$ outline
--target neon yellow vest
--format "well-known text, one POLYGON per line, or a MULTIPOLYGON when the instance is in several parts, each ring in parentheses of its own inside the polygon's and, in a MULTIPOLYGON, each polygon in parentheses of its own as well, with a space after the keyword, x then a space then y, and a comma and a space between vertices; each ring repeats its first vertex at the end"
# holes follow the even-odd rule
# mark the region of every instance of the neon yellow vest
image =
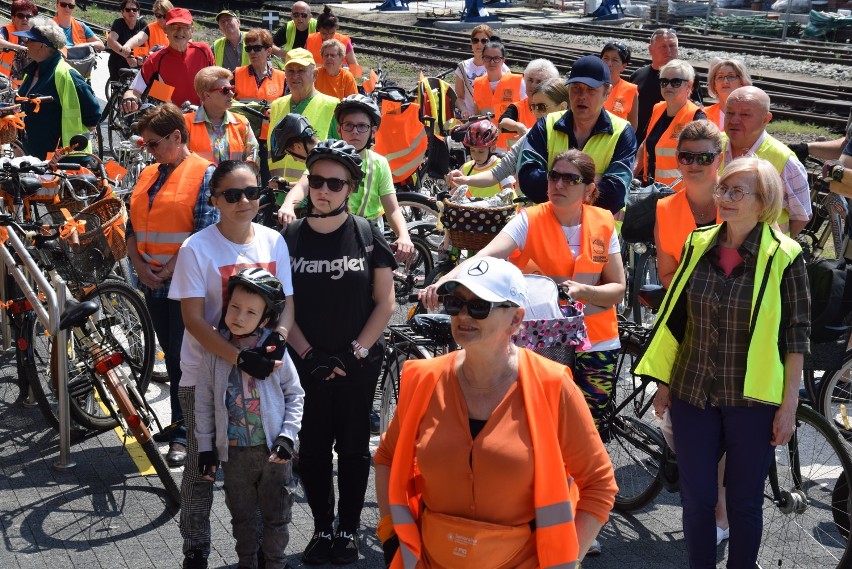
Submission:
MULTIPOLYGON (((62 146, 69 146, 71 137, 80 134, 88 135, 89 129, 83 125, 80 103, 71 73, 71 67, 64 59, 60 59, 57 64, 54 75, 56 88, 58 93, 62 110, 61 129, 62 146)), ((91 140, 83 151, 92 153, 91 140)))
MULTIPOLYGON (((350 213, 356 214, 370 220, 374 220, 382 216, 384 211, 377 183, 382 161, 387 165, 387 160, 382 156, 369 149, 367 149, 362 161, 362 169, 364 176, 356 192, 350 194, 348 204, 350 213)), ((390 167, 386 165, 386 172, 390 173, 390 167)))
MULTIPOLYGON (((760 246, 757 261, 751 311, 752 335, 748 351, 744 390, 744 397, 778 405, 782 402, 785 381, 783 361, 776 348, 778 344, 782 305, 780 290, 784 271, 802 251, 800 245, 763 222, 760 246)), ((672 370, 681 344, 666 325, 698 262, 707 251, 722 226, 715 225, 691 232, 684 249, 684 254, 663 303, 660 313, 654 326, 648 347, 634 370, 637 374, 652 377, 666 384, 670 383, 672 370)))
MULTIPOLYGON (((601 111, 607 113, 614 129, 612 134, 599 133, 589 138, 581 150, 594 159, 596 175, 602 175, 609 166, 620 136, 629 123, 625 120, 620 118, 605 110, 601 111)), ((559 154, 569 149, 569 136, 553 128, 555 124, 568 110, 549 113, 546 117, 546 133, 548 160, 548 168, 552 166, 553 158, 559 154)))
MULTIPOLYGON (((227 40, 224 36, 214 41, 212 48, 214 56, 215 65, 219 66, 223 66, 225 44, 227 40)), ((240 44, 241 58, 241 62, 239 66, 245 66, 251 64, 247 53, 244 48, 244 41, 245 33, 241 33, 240 44)))
MULTIPOLYGON (((301 114, 307 118, 313 128, 316 136, 320 140, 326 140, 330 135, 329 131, 334 115, 334 110, 339 102, 337 98, 315 92, 301 114)), ((290 182, 297 182, 305 170, 305 163, 297 161, 288 155, 283 159, 274 163, 270 158, 270 175, 275 176, 282 176, 290 182)), ((270 108, 270 125, 276 125, 282 120, 284 116, 291 112, 291 96, 287 95, 274 101, 270 108)))
MULTIPOLYGON (((501 181, 495 184, 485 187, 468 186, 468 192, 472 197, 487 198, 499 194, 502 190, 501 181)), ((467 162, 462 165, 461 171, 466 176, 470 176, 493 169, 499 162, 499 160, 489 160, 489 165, 481 168, 476 166, 473 160, 467 162)))
MULTIPOLYGON (((295 40, 295 23, 292 19, 286 23, 285 40, 285 44, 282 48, 284 51, 288 51, 293 48, 293 44, 295 40)), ((308 33, 310 34, 316 32, 317 24, 317 20, 313 17, 309 19, 309 24, 308 33)))

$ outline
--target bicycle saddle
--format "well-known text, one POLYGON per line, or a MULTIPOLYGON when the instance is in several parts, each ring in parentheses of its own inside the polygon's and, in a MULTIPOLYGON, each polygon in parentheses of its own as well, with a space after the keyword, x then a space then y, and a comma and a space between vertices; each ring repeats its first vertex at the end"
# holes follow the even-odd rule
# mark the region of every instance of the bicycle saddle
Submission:
POLYGON ((418 334, 426 337, 440 344, 455 344, 451 331, 450 316, 446 314, 417 314, 409 321, 409 325, 414 332, 418 334))
POLYGON ((642 286, 638 294, 640 302, 649 307, 655 312, 661 307, 666 291, 661 285, 646 284, 642 286))
POLYGON ((72 327, 77 327, 82 325, 89 316, 98 312, 99 306, 96 302, 92 301, 79 302, 69 298, 66 302, 66 306, 60 318, 59 329, 66 330, 72 327))

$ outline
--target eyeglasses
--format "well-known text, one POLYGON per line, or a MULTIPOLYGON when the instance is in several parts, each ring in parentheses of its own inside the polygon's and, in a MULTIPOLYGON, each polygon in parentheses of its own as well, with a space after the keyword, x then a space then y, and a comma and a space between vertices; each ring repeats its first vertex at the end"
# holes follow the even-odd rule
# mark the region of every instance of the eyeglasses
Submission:
POLYGON ((139 12, 139 8, 124 8, 125 13, 126 12, 137 13, 139 12))
POLYGON ((155 18, 158 19, 164 19, 166 15, 158 13, 154 13, 155 18))
POLYGON ((490 38, 472 38, 471 41, 472 44, 476 44, 478 43, 483 45, 487 44, 490 40, 490 38))
POLYGON ((687 82, 687 81, 681 78, 668 79, 662 78, 659 81, 661 88, 667 88, 670 84, 674 89, 680 88, 683 84, 687 82))
POLYGON ((258 199, 261 192, 261 188, 257 186, 250 186, 242 189, 227 189, 213 195, 217 197, 220 196, 224 198, 227 203, 232 204, 238 203, 242 198, 243 194, 248 201, 253 201, 258 199))
POLYGON ((307 13, 295 12, 291 12, 291 16, 295 18, 301 18, 299 19, 307 18, 311 15, 307 13))
POLYGON ((571 173, 562 173, 555 170, 550 170, 547 175, 548 180, 555 183, 561 181, 567 185, 577 185, 584 182, 583 177, 577 174, 571 173))
POLYGON ((367 123, 360 123, 358 124, 349 122, 345 122, 340 124, 341 129, 346 132, 356 132, 362 134, 368 132, 372 127, 372 125, 367 123))
POLYGON ((504 56, 483 56, 482 58, 484 62, 489 63, 497 63, 504 60, 504 56))
POLYGON ((156 150, 160 143, 171 135, 171 134, 166 135, 155 141, 150 141, 146 142, 140 139, 137 143, 139 148, 143 149, 146 148, 150 151, 151 150, 156 150))
POLYGON ((544 113, 547 109, 552 108, 557 106, 556 104, 550 105, 543 103, 531 103, 528 105, 530 112, 535 112, 544 113))
POLYGON ((478 320, 482 320, 488 317, 494 308, 511 308, 516 306, 508 303, 494 303, 478 298, 473 298, 469 300, 465 300, 455 295, 449 294, 442 297, 445 312, 451 316, 456 316, 460 314, 462 308, 467 307, 468 315, 472 318, 478 320))
POLYGON ((699 152, 699 153, 683 151, 679 151, 677 154, 677 159, 680 164, 688 166, 694 163, 700 166, 707 166, 711 164, 719 154, 718 152, 699 152))
POLYGON ((344 185, 349 184, 349 181, 337 178, 326 178, 319 175, 309 174, 307 177, 310 188, 315 189, 321 189, 325 184, 329 191, 336 193, 341 191, 344 185))
POLYGON ((67 3, 63 2, 58 2, 59 6, 68 9, 74 9, 76 6, 76 4, 67 3))
POLYGON ((245 52, 249 53, 254 52, 260 52, 269 49, 262 45, 245 45, 244 48, 245 52))
POLYGON ((729 187, 719 183, 714 189, 713 194, 714 198, 719 199, 727 199, 733 202, 742 200, 745 195, 749 195, 755 193, 746 190, 740 187, 729 187))
POLYGON ((26 19, 28 20, 34 18, 35 16, 31 14, 25 14, 19 13, 14 15, 14 17, 21 19, 26 19))
POLYGON ((741 78, 737 75, 733 74, 727 75, 718 75, 714 78, 716 82, 732 82, 737 81, 741 78))
POLYGON ((225 96, 233 96, 235 93, 235 88, 232 86, 223 86, 223 87, 211 89, 207 92, 215 92, 220 93, 225 96))

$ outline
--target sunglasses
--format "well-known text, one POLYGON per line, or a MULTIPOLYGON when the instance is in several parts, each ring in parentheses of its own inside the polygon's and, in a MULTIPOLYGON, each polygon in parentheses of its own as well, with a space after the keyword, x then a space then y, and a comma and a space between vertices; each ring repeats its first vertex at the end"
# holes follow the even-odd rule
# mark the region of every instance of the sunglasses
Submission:
POLYGON ((680 78, 669 79, 661 78, 659 82, 662 88, 666 88, 670 85, 676 89, 681 87, 687 81, 680 78))
POLYGON ((680 164, 688 166, 694 163, 700 166, 707 166, 713 163, 716 157, 720 154, 716 152, 695 152, 679 151, 677 154, 677 159, 680 164))
POLYGON ((466 300, 452 294, 442 296, 445 313, 451 316, 455 316, 459 315, 462 309, 466 306, 469 317, 478 320, 482 320, 486 318, 490 315, 493 308, 512 308, 516 306, 509 303, 496 303, 477 298, 466 300))
POLYGON ((68 9, 74 9, 76 6, 76 4, 67 3, 63 2, 58 2, 59 6, 68 9))
POLYGON ((211 89, 207 92, 216 92, 220 93, 225 96, 233 96, 235 93, 235 88, 232 86, 222 86, 224 87, 211 89))
POLYGON ((310 17, 308 13, 302 13, 292 12, 291 15, 295 18, 299 18, 301 19, 310 17))
POLYGON ((321 189, 325 184, 329 191, 337 193, 341 191, 345 185, 349 184, 348 180, 345 180, 337 178, 326 178, 319 175, 309 174, 307 177, 310 188, 315 189, 321 189))
POLYGON ((258 199, 261 192, 261 188, 257 186, 250 186, 242 189, 227 189, 213 195, 217 197, 220 196, 224 198, 227 203, 232 204, 238 203, 242 198, 243 195, 249 201, 253 201, 258 199))
POLYGON ((482 58, 484 62, 489 63, 497 63, 504 60, 506 58, 503 56, 483 56, 482 58))
POLYGON ((124 8, 125 13, 126 12, 137 13, 139 12, 139 8, 124 8))
POLYGON ((28 20, 34 18, 35 16, 31 14, 24 14, 18 13, 20 14, 15 14, 14 17, 21 19, 26 19, 28 20))
POLYGON ((164 19, 165 17, 165 15, 163 14, 155 13, 154 15, 156 19, 164 19))
POLYGON ((371 124, 364 123, 358 124, 349 122, 345 122, 340 124, 341 129, 346 132, 356 132, 360 134, 366 133, 372 128, 371 124))
POLYGON ((162 141, 169 137, 171 133, 166 135, 155 141, 150 141, 146 142, 140 139, 137 143, 138 147, 141 149, 147 148, 149 150, 155 150, 162 141))
POLYGON ((740 187, 730 187, 720 184, 714 188, 713 195, 716 199, 727 199, 733 202, 741 201, 745 195, 749 195, 753 193, 740 187))
POLYGON ((478 43, 483 45, 487 44, 490 40, 489 38, 482 38, 476 39, 478 38, 472 38, 471 41, 472 44, 476 44, 478 43))
POLYGON ((550 170, 547 175, 548 180, 555 183, 561 180, 565 185, 578 185, 584 182, 583 177, 577 174, 571 173, 562 173, 555 170, 550 170))
POLYGON ((544 113, 547 109, 552 108, 558 105, 549 105, 542 103, 531 103, 528 105, 530 112, 535 112, 544 113))
POLYGON ((245 52, 249 53, 254 52, 259 52, 263 51, 268 48, 262 45, 245 45, 244 48, 245 52))

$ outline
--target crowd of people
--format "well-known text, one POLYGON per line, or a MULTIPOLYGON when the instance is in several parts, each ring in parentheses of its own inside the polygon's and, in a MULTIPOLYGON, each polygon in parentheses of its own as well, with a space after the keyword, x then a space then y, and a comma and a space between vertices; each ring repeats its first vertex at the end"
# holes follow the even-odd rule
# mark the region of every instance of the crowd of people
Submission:
MULTIPOLYGON (((486 246, 419 294, 425 306, 446 310, 459 350, 447 356, 404 365, 398 411, 374 456, 370 455, 370 414, 384 353, 384 332, 394 309, 393 271, 415 251, 396 198, 389 158, 373 149, 384 116, 380 104, 358 91, 355 48, 328 4, 315 19, 308 3, 296 2, 281 30, 243 29, 237 13, 225 9, 215 17, 222 35, 211 46, 193 40, 193 16, 188 10, 157 0, 147 25, 136 0, 124 0, 105 41, 111 79, 123 68, 140 68, 121 101, 124 112, 135 113, 146 99, 160 102, 138 119, 138 135, 155 162, 142 171, 130 199, 126 245, 165 357, 172 406, 167 463, 183 469, 180 523, 185 569, 206 568, 211 548, 210 512, 217 473, 221 466, 240 568, 285 568, 297 469, 314 522, 313 534, 301 557, 306 564, 348 564, 359 560, 361 518, 372 463, 381 520, 376 529, 389 567, 453 567, 460 552, 451 534, 466 542, 465 567, 569 567, 602 550, 596 535, 607 521, 618 488, 606 449, 605 411, 613 395, 619 336, 616 308, 627 287, 617 226, 634 178, 665 183, 677 191, 656 204, 655 239, 666 302, 637 371, 658 381, 654 411, 672 422, 681 478, 684 529, 690 568, 715 567, 716 545, 730 539, 729 568, 754 568, 760 543, 763 488, 774 447, 790 441, 804 354, 809 350, 809 296, 802 249, 794 239, 812 215, 807 175, 797 153, 824 156, 832 190, 852 196, 852 140, 789 148, 765 132, 772 115, 769 95, 753 85, 744 64, 732 58, 711 62, 707 90, 718 102, 704 107, 695 68, 680 58, 674 30, 656 30, 649 41, 650 63, 623 79, 632 51, 617 40, 573 62, 565 79, 548 59, 532 60, 521 75, 506 67, 506 44, 484 23, 470 30, 472 55, 455 69, 455 110, 461 118, 491 113, 469 127, 464 140, 471 159, 446 177, 451 186, 469 186, 472 197, 488 197, 510 188, 531 200, 486 246), (590 348, 577 353, 572 369, 512 345, 529 302, 524 273, 548 275, 584 307, 590 348), (292 187, 277 211, 282 233, 254 223, 263 186, 281 179, 292 187), (270 111, 259 130, 234 109, 236 105, 267 102, 270 111), (393 249, 385 239, 384 222, 396 236, 393 249), (177 106, 186 100, 196 107, 188 114, 177 106)), ((30 59, 17 78, 20 94, 52 95, 56 102, 26 116, 24 150, 40 159, 97 127, 101 109, 89 83, 62 58, 67 46, 105 47, 86 25, 73 18, 74 1, 58 1, 55 19, 42 18, 31 0, 14 0, 11 23, 0 29, 0 72, 14 77, 17 53, 30 59)))

